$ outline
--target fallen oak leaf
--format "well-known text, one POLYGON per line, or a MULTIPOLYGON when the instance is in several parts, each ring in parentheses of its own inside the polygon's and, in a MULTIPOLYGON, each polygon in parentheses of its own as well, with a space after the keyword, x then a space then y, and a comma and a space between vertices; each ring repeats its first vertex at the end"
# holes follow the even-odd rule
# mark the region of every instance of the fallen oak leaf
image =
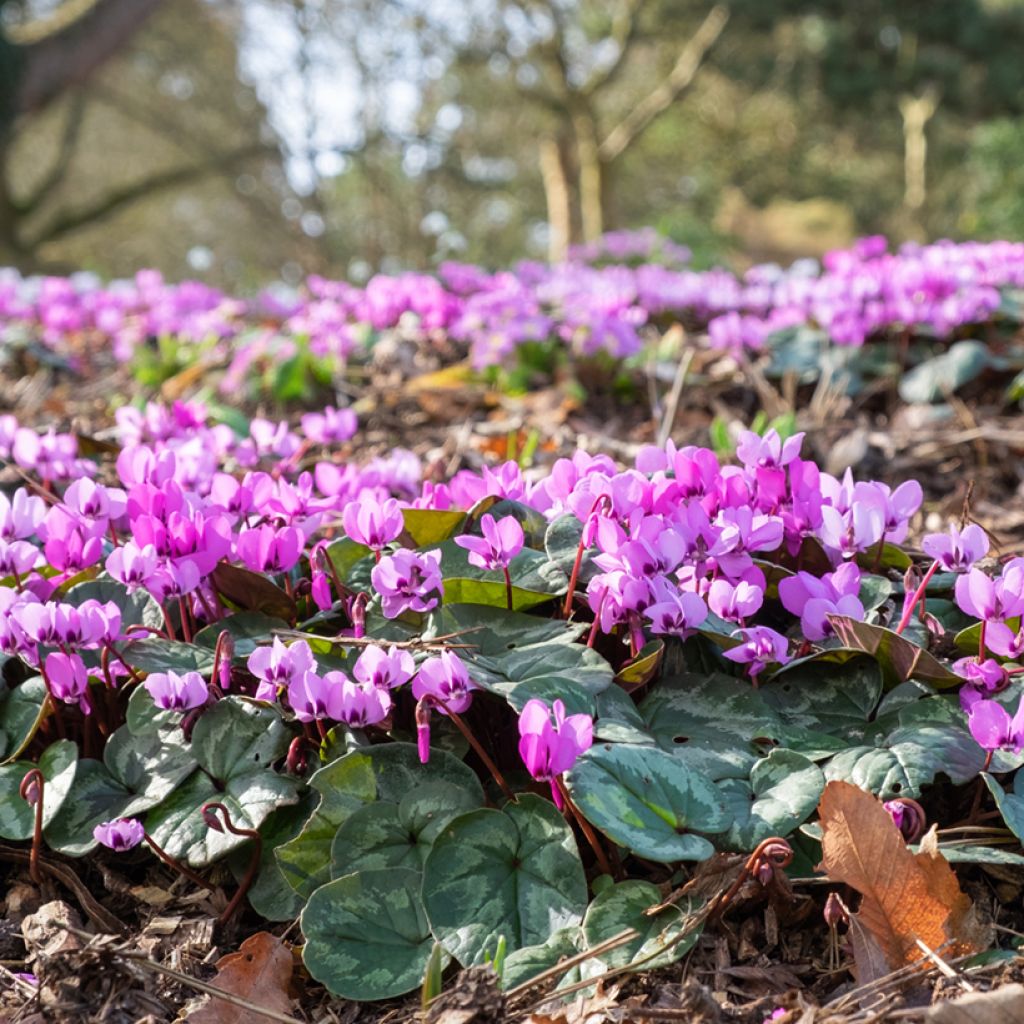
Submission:
MULTIPOLYGON (((280 1015, 287 1015, 291 1008, 291 999, 288 994, 294 966, 292 952, 283 941, 267 932, 259 932, 244 941, 238 951, 221 957, 216 964, 218 973, 212 981, 211 986, 280 1015)), ((267 1016, 210 995, 206 1002, 187 1016, 187 1024, 265 1024, 267 1016)))
POLYGON ((831 880, 846 883, 862 895, 860 907, 850 920, 855 933, 864 930, 860 960, 856 956, 858 943, 854 943, 859 982, 867 982, 881 970, 882 962, 872 946, 876 945, 890 972, 917 962, 924 957, 916 939, 950 957, 978 952, 985 945, 982 932, 974 918, 971 901, 961 890, 950 865, 938 850, 934 833, 929 833, 917 854, 912 852, 879 798, 847 782, 833 781, 825 787, 818 810, 822 828, 823 869, 831 880))

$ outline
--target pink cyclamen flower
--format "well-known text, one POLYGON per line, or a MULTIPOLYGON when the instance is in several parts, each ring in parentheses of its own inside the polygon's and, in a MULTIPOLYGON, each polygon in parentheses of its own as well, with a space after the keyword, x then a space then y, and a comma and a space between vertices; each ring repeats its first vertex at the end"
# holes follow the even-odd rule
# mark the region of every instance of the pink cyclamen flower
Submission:
POLYGON ((754 615, 760 608, 763 602, 764 592, 761 587, 742 580, 735 585, 724 579, 717 579, 712 582, 708 592, 707 603, 711 611, 719 617, 728 621, 737 622, 754 615))
POLYGON ((743 642, 732 648, 722 652, 724 657, 737 663, 749 665, 749 673, 754 679, 770 664, 776 663, 782 665, 787 663, 792 659, 788 653, 788 643, 785 637, 769 627, 757 626, 736 631, 735 635, 741 636, 743 642))
POLYGON ((404 529, 404 521, 401 509, 396 499, 390 498, 382 502, 371 496, 364 494, 355 501, 349 502, 345 507, 342 514, 343 526, 346 534, 349 538, 378 552, 389 543, 397 539, 404 529))
POLYGON ((946 571, 961 573, 968 571, 989 552, 990 544, 987 534, 979 525, 971 523, 961 531, 952 525, 947 533, 938 533, 926 535, 922 541, 922 549, 946 571))
POLYGON ((415 673, 415 661, 408 651, 392 646, 387 651, 375 644, 366 647, 357 660, 353 668, 353 675, 360 682, 385 689, 392 689, 409 681, 415 673))
POLYGON ((561 794, 554 780, 572 767, 578 757, 593 745, 593 719, 587 714, 566 715, 563 701, 555 700, 551 708, 540 699, 530 699, 523 708, 518 723, 520 736, 519 753, 531 776, 536 779, 550 782, 555 803, 562 808, 561 794))
POLYGON ((440 550, 429 551, 422 554, 401 547, 392 555, 383 557, 371 572, 371 583, 381 596, 383 613, 388 618, 394 618, 406 611, 425 612, 437 606, 442 585, 440 566, 441 554, 440 550))
POLYGON ((145 837, 145 831, 141 822, 133 818, 120 818, 98 824, 93 831, 93 835, 97 842, 117 852, 122 852, 133 848, 140 844, 145 837))
POLYGON ((973 568, 958 577, 955 588, 956 602, 962 611, 979 619, 987 621, 1000 620, 1019 615, 1024 611, 1024 559, 1014 559, 1005 566, 1001 577, 993 579, 979 569, 973 568))
POLYGON ((297 527, 289 527, 277 528, 269 524, 264 524, 257 527, 242 531, 237 541, 237 552, 240 559, 249 570, 278 573, 287 572, 299 562, 305 541, 304 535, 297 527))
POLYGON ((338 719, 353 728, 362 728, 380 723, 390 713, 392 702, 389 692, 385 689, 369 684, 353 681, 340 672, 326 673, 325 679, 330 676, 341 676, 340 684, 341 692, 339 714, 338 719))
POLYGON ((184 712, 204 705, 209 697, 207 683, 199 672, 191 671, 180 674, 173 671, 162 673, 151 673, 143 684, 157 706, 165 710, 184 712))
POLYGON ((298 679, 314 669, 315 663, 313 655, 308 643, 304 640, 299 640, 290 645, 286 645, 276 636, 271 646, 262 646, 255 649, 247 658, 247 668, 260 682, 255 694, 256 700, 275 701, 279 687, 288 686, 293 680, 298 679))
POLYGON ((46 656, 44 664, 45 674, 49 684, 49 689, 55 698, 66 703, 79 703, 83 710, 88 712, 89 706, 87 693, 88 689, 88 673, 80 655, 60 652, 52 652, 46 656))
POLYGON ((1024 695, 1013 717, 995 700, 979 699, 971 706, 968 718, 969 730, 976 741, 985 751, 1007 750, 1019 754, 1024 748, 1024 695))
POLYGON ((444 706, 438 709, 443 713, 450 711, 460 714, 468 709, 472 701, 472 691, 476 688, 469 675, 468 669, 456 653, 446 650, 439 655, 426 659, 421 665, 412 685, 413 694, 418 701, 428 696, 443 702, 444 706))
POLYGON ((653 632, 657 634, 687 637, 708 618, 708 607, 703 598, 691 591, 684 591, 662 579, 655 584, 655 594, 656 600, 644 609, 644 614, 650 622, 653 632))
POLYGON ((468 561, 472 565, 485 570, 493 571, 507 569, 513 558, 520 553, 524 545, 524 533, 521 525, 514 516, 507 516, 496 522, 491 514, 486 514, 481 517, 480 524, 482 536, 463 535, 455 538, 455 543, 469 552, 468 561))

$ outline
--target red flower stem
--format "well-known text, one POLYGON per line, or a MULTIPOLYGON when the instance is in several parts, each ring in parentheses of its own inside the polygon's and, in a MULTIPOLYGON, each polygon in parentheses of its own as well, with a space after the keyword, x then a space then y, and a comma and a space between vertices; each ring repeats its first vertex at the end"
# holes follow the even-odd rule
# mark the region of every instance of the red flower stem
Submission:
POLYGON ((986 632, 987 620, 982 619, 980 624, 979 641, 979 652, 978 659, 979 663, 984 662, 986 657, 986 645, 985 641, 986 637, 986 632))
POLYGON ((513 594, 512 583, 508 566, 506 564, 503 569, 506 587, 507 608, 509 611, 513 610, 513 594))
POLYGON ((39 658, 39 670, 47 692, 47 699, 52 710, 55 723, 55 728, 59 739, 66 739, 66 732, 64 723, 61 715, 59 706, 60 702, 54 697, 50 681, 45 670, 43 658, 39 658))
POLYGON ((994 754, 994 750, 988 750, 986 758, 982 769, 983 773, 988 771, 994 754))
POLYGON ((178 598, 178 605, 181 624, 182 635, 186 643, 192 643, 192 633, 189 620, 189 613, 184 596, 178 598))
POLYGON ((182 863, 165 852, 152 838, 149 834, 145 832, 144 840, 159 858, 167 865, 181 874, 188 879, 211 893, 217 891, 214 886, 182 863))
POLYGON ((202 812, 209 824, 209 817, 216 818, 215 811, 219 811, 223 819, 223 828, 234 835, 251 839, 253 843, 253 850, 248 869, 231 900, 218 919, 218 925, 224 925, 231 919, 256 877, 262 857, 262 838, 258 830, 238 827, 234 824, 226 807, 220 802, 212 802, 203 805, 202 812))
POLYGON ((919 602, 924 600, 926 588, 940 565, 937 559, 929 568, 910 601, 905 607, 898 625, 894 631, 898 634, 902 634, 912 618, 913 612, 919 602))
POLYGON ((42 876, 39 865, 40 850, 42 843, 43 815, 43 806, 45 779, 39 768, 33 767, 26 773, 21 782, 19 791, 22 799, 28 800, 29 786, 34 782, 38 790, 34 808, 34 824, 31 851, 29 861, 29 873, 32 880, 36 885, 40 885, 42 881, 42 876))
POLYGON ((584 542, 587 528, 591 519, 601 506, 609 501, 607 495, 599 495, 594 501, 583 525, 583 529, 570 576, 566 598, 563 608, 563 618, 568 619, 572 612, 572 605, 585 551, 585 546, 584 542))
POLYGON ((588 637, 586 645, 588 647, 593 648, 599 627, 600 617, 606 597, 609 590, 606 588, 602 591, 598 606, 588 637))
POLYGON ((441 707, 459 730, 476 753, 495 780, 508 800, 515 800, 515 795, 499 769, 472 732, 461 716, 449 708, 444 701, 429 694, 425 699, 429 703, 441 707))
POLYGON ((615 874, 593 828, 573 802, 561 774, 554 780, 569 815, 578 825, 595 855, 599 867, 602 873, 615 878, 615 874))
POLYGON ((142 680, 134 668, 128 664, 120 652, 109 642, 105 642, 104 652, 110 652, 126 670, 133 681, 137 684, 141 684, 142 680))

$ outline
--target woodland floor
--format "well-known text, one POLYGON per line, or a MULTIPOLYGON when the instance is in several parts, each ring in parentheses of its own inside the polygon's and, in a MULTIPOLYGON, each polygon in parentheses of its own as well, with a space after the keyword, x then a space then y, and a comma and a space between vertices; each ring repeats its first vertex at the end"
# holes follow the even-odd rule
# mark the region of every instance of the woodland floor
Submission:
MULTIPOLYGON (((957 518, 970 494, 970 515, 994 535, 1003 553, 1021 550, 1024 528, 1024 412, 1003 402, 1006 381, 976 381, 972 391, 942 407, 905 407, 883 386, 850 401, 821 388, 800 391, 736 372, 720 373, 696 360, 675 404, 667 383, 638 372, 627 394, 610 392, 601 381, 583 381, 587 400, 570 399, 560 382, 540 381, 530 393, 513 398, 443 370, 441 362, 410 349, 391 353, 344 386, 360 413, 361 428, 347 454, 359 461, 399 445, 417 452, 436 477, 512 457, 536 434, 535 466, 582 447, 629 463, 638 447, 671 436, 677 445, 707 444, 713 417, 748 423, 760 408, 771 417, 799 408, 797 426, 809 432, 803 453, 835 473, 851 465, 856 476, 896 483, 916 477, 926 490, 926 515, 957 518)), ((267 984, 291 996, 289 1013, 272 1018, 219 1001, 207 1010, 188 1009, 204 999, 200 986, 218 976, 217 961, 260 931, 298 942, 297 926, 268 926, 249 909, 223 930, 214 925, 226 898, 197 892, 149 856, 98 854, 76 861, 45 857, 42 886, 31 883, 25 848, 0 844, 0 1022, 134 1022, 138 1021, 249 1022, 272 1019, 345 1024, 411 1021, 420 1014, 419 996, 373 1005, 333 1000, 303 973, 299 959, 276 968, 250 953, 249 970, 233 991, 258 1003, 267 984), (12 973, 29 969, 40 977, 38 991, 16 981, 12 973), (117 926, 121 935, 95 937, 117 926)), ((446 982, 446 994, 427 1019, 438 1024, 517 1020, 531 1013, 543 1024, 597 1024, 602 1020, 758 1024, 779 1006, 789 1011, 786 1022, 963 1021, 978 1024, 1024 1021, 1024 989, 1006 987, 1024 981, 1024 958, 975 970, 967 983, 980 991, 1001 987, 1009 1001, 968 1016, 927 1016, 929 1004, 967 992, 963 977, 947 978, 938 966, 895 981, 879 1002, 856 997, 846 949, 831 959, 820 884, 796 881, 792 898, 780 904, 740 896, 681 963, 666 969, 618 979, 570 1005, 542 1004, 541 990, 509 1007, 479 968, 446 982)), ((70 428, 91 439, 108 437, 110 395, 132 396, 136 385, 125 371, 112 368, 79 379, 45 366, 27 366, 19 376, 0 377, 0 412, 14 412, 22 423, 70 428)), ((1024 934, 1024 870, 973 866, 958 870, 964 889, 1009 933, 1024 934)), ((162 398, 184 397, 204 382, 195 376, 169 381, 162 398)), ((269 405, 250 410, 274 418, 283 412, 269 405)), ((225 892, 234 891, 225 869, 225 892)))

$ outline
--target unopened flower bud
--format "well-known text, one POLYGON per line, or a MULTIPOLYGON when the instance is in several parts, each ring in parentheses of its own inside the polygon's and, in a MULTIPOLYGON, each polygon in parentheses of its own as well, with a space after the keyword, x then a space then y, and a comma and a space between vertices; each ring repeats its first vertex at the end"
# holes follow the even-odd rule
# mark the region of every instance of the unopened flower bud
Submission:
POLYGON ((829 928, 835 928, 841 923, 848 923, 849 918, 846 910, 837 892, 830 892, 827 899, 823 912, 824 919, 829 928))

